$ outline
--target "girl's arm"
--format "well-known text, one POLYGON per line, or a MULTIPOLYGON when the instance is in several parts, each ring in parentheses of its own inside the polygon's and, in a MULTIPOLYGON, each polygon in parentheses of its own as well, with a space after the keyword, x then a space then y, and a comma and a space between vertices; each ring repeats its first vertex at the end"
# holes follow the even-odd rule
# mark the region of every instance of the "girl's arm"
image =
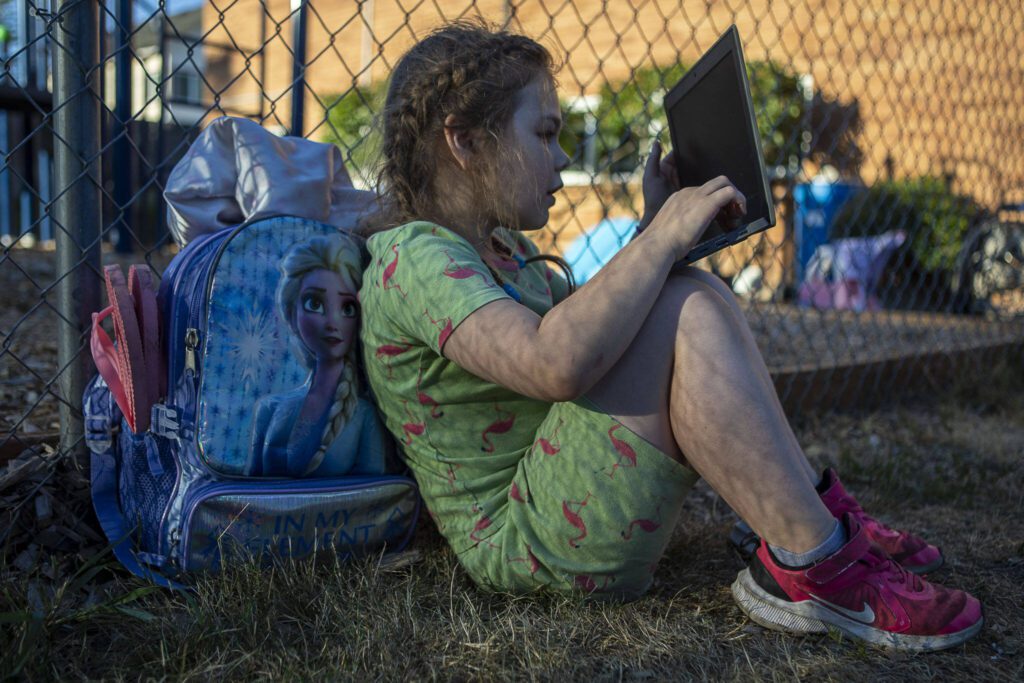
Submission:
POLYGON ((686 188, 671 195, 641 235, 623 248, 598 274, 575 294, 555 306, 543 318, 509 299, 492 302, 472 313, 453 331, 443 349, 444 355, 473 374, 528 396, 549 401, 569 401, 582 395, 612 368, 635 337, 666 281, 671 267, 682 258, 718 212, 735 203, 744 211, 744 197, 728 180, 721 176, 698 188, 686 188))

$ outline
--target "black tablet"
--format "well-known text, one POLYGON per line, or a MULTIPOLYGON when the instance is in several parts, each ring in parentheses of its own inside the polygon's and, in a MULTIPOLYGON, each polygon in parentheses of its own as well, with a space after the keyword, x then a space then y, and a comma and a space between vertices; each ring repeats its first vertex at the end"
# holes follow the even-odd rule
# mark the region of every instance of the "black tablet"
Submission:
POLYGON ((768 183, 760 137, 757 127, 738 31, 733 24, 674 86, 664 99, 672 145, 676 155, 677 167, 682 187, 699 186, 719 175, 726 175, 747 198, 747 210, 740 227, 727 230, 714 221, 681 263, 691 263, 775 225, 775 213, 768 183))

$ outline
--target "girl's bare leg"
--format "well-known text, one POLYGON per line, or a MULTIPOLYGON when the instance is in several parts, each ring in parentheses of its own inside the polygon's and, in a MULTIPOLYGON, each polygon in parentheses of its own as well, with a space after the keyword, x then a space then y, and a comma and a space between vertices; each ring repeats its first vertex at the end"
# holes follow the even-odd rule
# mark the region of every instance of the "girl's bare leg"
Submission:
POLYGON ((719 289, 704 273, 695 270, 670 278, 640 332, 619 363, 586 394, 589 399, 659 448, 695 469, 755 531, 771 543, 795 552, 803 552, 819 545, 835 527, 833 519, 812 485, 815 477, 783 413, 770 378, 741 312, 724 286, 719 289))
MULTIPOLYGON (((752 361, 758 372, 762 381, 767 387, 772 398, 772 402, 779 419, 784 421, 788 424, 788 420, 780 402, 772 379, 752 333, 747 323, 745 314, 740 307, 735 295, 727 285, 718 277, 713 274, 703 270, 692 268, 687 271, 687 276, 693 277, 710 286, 723 298, 741 324, 742 335, 747 342, 747 348, 751 350, 755 357, 752 361)), ((811 465, 804 456, 801 461, 812 484, 816 486, 822 476, 811 465)), ((794 448, 803 452, 794 434, 791 429, 786 429, 794 448)))

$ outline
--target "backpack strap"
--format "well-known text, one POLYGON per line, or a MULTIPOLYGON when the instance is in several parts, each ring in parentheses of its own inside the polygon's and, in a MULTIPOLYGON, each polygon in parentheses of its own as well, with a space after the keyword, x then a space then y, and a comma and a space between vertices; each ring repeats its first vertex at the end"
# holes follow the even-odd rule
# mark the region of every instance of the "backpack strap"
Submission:
POLYGON ((91 451, 91 491, 94 508, 103 531, 112 544, 113 553, 119 562, 134 575, 166 588, 188 590, 187 586, 171 579, 153 568, 141 563, 132 547, 131 535, 118 502, 117 469, 112 445, 104 452, 91 451))
POLYGON ((134 304, 142 339, 145 368, 143 380, 149 406, 155 405, 166 394, 166 374, 163 370, 162 345, 160 341, 160 330, 156 288, 151 271, 146 264, 134 264, 129 268, 129 292, 134 304))
POLYGON ((158 310, 151 274, 146 266, 130 268, 131 290, 126 282, 120 265, 104 266, 104 276, 110 306, 94 316, 91 340, 91 350, 99 372, 110 388, 131 430, 136 433, 149 430, 151 408, 159 399, 163 392, 160 369, 162 365, 160 352, 158 310), (103 320, 111 315, 113 319, 116 343, 112 343, 101 325, 103 320))
POLYGON ((122 383, 119 367, 120 362, 117 350, 102 326, 102 322, 112 314, 115 306, 109 306, 101 311, 92 314, 92 328, 90 341, 91 353, 96 367, 121 411, 128 418, 126 409, 129 405, 126 391, 122 383))

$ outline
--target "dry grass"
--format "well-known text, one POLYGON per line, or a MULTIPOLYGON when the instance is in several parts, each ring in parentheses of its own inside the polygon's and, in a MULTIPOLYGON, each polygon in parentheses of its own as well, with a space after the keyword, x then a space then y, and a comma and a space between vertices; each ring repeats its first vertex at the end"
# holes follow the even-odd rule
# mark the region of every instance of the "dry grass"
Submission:
POLYGON ((923 655, 893 654, 835 636, 797 638, 765 631, 747 621, 732 601, 728 588, 738 568, 723 542, 732 514, 705 486, 695 490, 650 594, 631 604, 602 604, 555 596, 513 597, 483 593, 473 586, 433 530, 425 526, 417 541, 423 560, 407 568, 384 570, 369 562, 339 566, 305 564, 263 572, 244 567, 202 581, 193 595, 151 589, 127 577, 101 553, 83 565, 80 555, 40 563, 28 572, 14 569, 6 558, 0 566, 0 671, 23 678, 190 679, 471 679, 656 680, 681 678, 763 680, 1022 680, 1024 672, 1024 527, 1021 523, 1024 482, 1024 383, 1004 380, 971 389, 956 389, 930 402, 861 415, 836 415, 805 420, 797 430, 810 456, 818 465, 835 464, 868 508, 886 520, 911 528, 944 545, 949 564, 932 578, 974 592, 986 605, 987 627, 977 638, 959 649, 923 655))

